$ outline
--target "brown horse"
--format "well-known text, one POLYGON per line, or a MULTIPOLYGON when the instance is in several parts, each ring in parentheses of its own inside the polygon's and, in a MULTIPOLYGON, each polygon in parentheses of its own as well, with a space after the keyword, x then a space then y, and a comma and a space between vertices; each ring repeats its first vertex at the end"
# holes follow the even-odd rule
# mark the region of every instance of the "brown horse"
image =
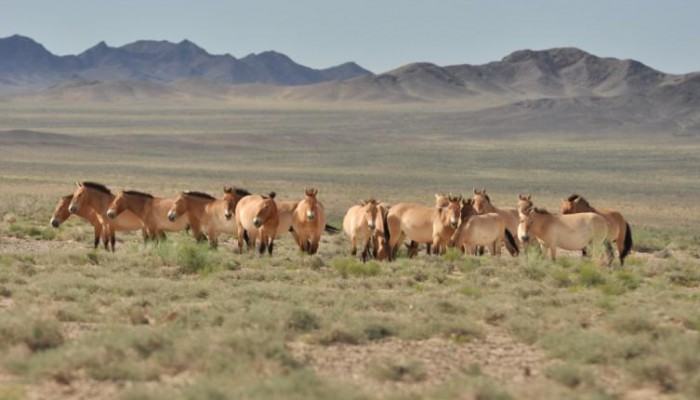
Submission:
POLYGON ((185 213, 174 221, 168 220, 168 213, 174 204, 175 198, 159 198, 147 193, 132 190, 128 191, 122 191, 117 195, 109 206, 106 215, 113 220, 127 210, 133 213, 139 218, 146 229, 150 237, 159 240, 165 239, 165 231, 176 232, 181 231, 188 226, 188 215, 185 213))
MULTIPOLYGON (((97 248, 101 238, 103 241, 105 249, 109 249, 109 237, 104 234, 104 230, 102 224, 95 211, 90 206, 79 207, 76 215, 86 220, 93 226, 94 232, 94 248, 97 248)), ((56 229, 72 215, 68 208, 74 195, 70 194, 60 198, 55 207, 50 223, 56 229)), ((125 213, 115 221, 115 225, 116 231, 133 231, 143 229, 140 221, 131 213, 125 213)), ((146 239, 146 234, 144 230, 144 239, 146 239)))
POLYGON ((256 240, 260 241, 259 248, 259 252, 262 256, 267 250, 270 256, 273 250, 274 242, 279 224, 279 218, 277 205, 274 199, 276 195, 274 191, 267 196, 259 195, 251 195, 243 197, 236 206, 235 211, 235 216, 238 233, 238 242, 239 254, 243 252, 244 233, 247 231, 250 236, 248 244, 248 249, 255 247, 256 240))
POLYGON ((187 214, 193 236, 199 241, 208 240, 212 248, 218 248, 218 239, 221 233, 236 234, 237 230, 235 220, 232 219, 237 204, 241 198, 251 194, 245 190, 228 187, 224 187, 224 194, 221 199, 217 199, 205 193, 189 191, 181 193, 175 200, 167 215, 168 219, 173 223, 180 215, 187 214))
POLYGON ((460 217, 462 201, 462 196, 456 197, 449 196, 447 207, 436 206, 432 208, 421 205, 408 203, 400 203, 391 207, 387 215, 387 219, 389 242, 389 261, 394 260, 398 252, 398 248, 405 238, 417 243, 424 243, 431 242, 435 254, 442 254, 450 242, 451 238, 460 222, 460 217))
POLYGON ((585 249, 588 245, 605 245, 608 255, 608 267, 612 261, 610 244, 607 240, 608 224, 603 217, 595 213, 583 213, 564 215, 553 214, 543 209, 532 207, 520 216, 520 221, 518 227, 518 235, 523 243, 527 243, 534 236, 544 248, 549 249, 552 261, 556 259, 556 248, 561 248, 572 251, 585 249))
POLYGON ((460 226, 454 236, 453 245, 459 248, 463 253, 468 250, 470 254, 477 255, 480 247, 488 247, 492 256, 501 255, 501 244, 505 243, 508 250, 512 256, 517 256, 518 252, 517 246, 513 237, 505 226, 505 222, 502 217, 496 213, 478 214, 473 206, 473 198, 463 201, 460 226))
MULTIPOLYGON (((77 188, 73 194, 69 204, 68 208, 71 213, 76 214, 85 208, 92 209, 101 225, 103 237, 111 243, 111 248, 114 253, 115 248, 117 225, 117 221, 107 217, 107 212, 111 203, 115 197, 107 187, 99 183, 85 181, 83 182, 76 182, 77 188)), ((135 215, 126 214, 123 219, 123 230, 135 230, 143 228, 143 224, 139 221, 135 215)))
POLYGON ((485 187, 480 190, 473 189, 473 202, 474 208, 478 214, 497 213, 506 222, 506 227, 514 237, 517 244, 520 246, 520 240, 516 236, 519 220, 518 210, 511 208, 498 208, 492 203, 490 197, 487 195, 485 187))
POLYGON ((375 199, 364 200, 360 205, 355 205, 349 208, 343 220, 343 228, 346 234, 350 237, 351 253, 353 256, 357 254, 357 247, 358 243, 363 245, 361 256, 363 263, 370 257, 370 244, 376 228, 377 218, 379 214, 378 203, 375 199))
POLYGON ((518 197, 518 204, 517 211, 519 215, 524 213, 528 210, 534 206, 530 194, 524 195, 526 194, 519 194, 518 197))
POLYGON ((315 254, 318 250, 321 235, 326 226, 326 222, 324 205, 317 199, 318 189, 314 188, 307 188, 304 193, 304 199, 298 203, 293 213, 292 220, 292 228, 296 236, 297 243, 301 251, 310 254, 315 254))
POLYGON ((607 239, 616 243, 618 250, 618 254, 621 264, 624 265, 624 259, 629 253, 633 244, 631 227, 622 214, 614 210, 606 209, 598 210, 591 206, 585 198, 577 194, 573 194, 566 199, 562 199, 561 206, 561 214, 572 214, 586 212, 592 212, 600 215, 605 218, 608 223, 609 227, 607 239))

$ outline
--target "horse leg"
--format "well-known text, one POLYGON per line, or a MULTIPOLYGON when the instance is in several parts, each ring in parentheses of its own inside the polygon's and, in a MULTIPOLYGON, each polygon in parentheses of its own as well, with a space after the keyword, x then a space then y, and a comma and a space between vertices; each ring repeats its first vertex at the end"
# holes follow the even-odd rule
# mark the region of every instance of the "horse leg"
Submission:
POLYGON ((551 259, 552 261, 556 261, 556 246, 550 246, 550 253, 551 259))
POLYGON ((365 243, 364 248, 362 254, 362 261, 365 262, 366 262, 369 257, 370 239, 368 238, 365 243))
POLYGON ((242 254, 243 250, 244 234, 245 232, 242 225, 241 224, 237 224, 237 242, 239 253, 240 254, 242 254))
POLYGON ((426 246, 427 255, 430 255, 434 253, 438 249, 431 247, 431 243, 427 243, 426 246))
POLYGON ((110 238, 111 242, 111 249, 113 253, 115 252, 116 234, 116 229, 114 228, 111 229, 111 234, 110 238))
POLYGON ((274 238, 270 238, 268 246, 268 253, 271 257, 272 255, 274 243, 274 238))
POLYGON ((260 242, 258 250, 260 255, 262 256, 265 252, 267 247, 267 237, 268 236, 263 233, 263 229, 259 229, 259 233, 258 238, 260 242))
POLYGON ((354 256, 356 255, 357 251, 355 237, 353 236, 352 235, 350 239, 351 249, 351 255, 354 256))
POLYGON ((209 244, 211 249, 217 249, 218 247, 218 238, 219 234, 214 230, 209 228, 208 232, 209 240, 209 244))

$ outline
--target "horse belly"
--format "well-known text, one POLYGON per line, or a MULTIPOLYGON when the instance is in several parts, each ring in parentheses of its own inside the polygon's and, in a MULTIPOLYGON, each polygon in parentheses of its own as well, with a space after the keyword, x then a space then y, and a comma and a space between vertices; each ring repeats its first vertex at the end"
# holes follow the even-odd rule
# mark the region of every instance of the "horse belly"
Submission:
POLYGON ((133 231, 142 229, 143 225, 142 220, 130 211, 126 209, 126 211, 118 215, 115 219, 116 231, 133 231))

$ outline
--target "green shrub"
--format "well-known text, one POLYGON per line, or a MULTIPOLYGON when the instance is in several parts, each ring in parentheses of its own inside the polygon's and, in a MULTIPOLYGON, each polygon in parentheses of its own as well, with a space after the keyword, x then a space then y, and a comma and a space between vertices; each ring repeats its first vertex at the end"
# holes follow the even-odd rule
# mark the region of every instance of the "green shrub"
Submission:
POLYGON ((207 245, 203 244, 190 243, 183 245, 178 249, 177 256, 178 265, 179 265, 182 272, 189 274, 209 272, 212 270, 213 264, 212 260, 209 254, 210 251, 207 245))
POLYGON ((319 322, 318 317, 314 314, 308 311, 300 309, 296 309, 298 310, 293 310, 289 318, 287 319, 286 326, 288 330, 300 332, 307 332, 313 330, 318 329, 320 325, 319 322))
POLYGON ((371 261, 364 263, 352 257, 347 257, 343 258, 338 258, 332 261, 332 267, 341 274, 342 277, 346 278, 350 276, 360 277, 377 276, 380 272, 380 265, 375 261, 371 261))
POLYGON ((606 283, 606 279, 604 275, 599 267, 589 262, 582 262, 579 267, 578 273, 579 277, 579 283, 584 286, 588 287, 592 287, 602 285, 606 283))

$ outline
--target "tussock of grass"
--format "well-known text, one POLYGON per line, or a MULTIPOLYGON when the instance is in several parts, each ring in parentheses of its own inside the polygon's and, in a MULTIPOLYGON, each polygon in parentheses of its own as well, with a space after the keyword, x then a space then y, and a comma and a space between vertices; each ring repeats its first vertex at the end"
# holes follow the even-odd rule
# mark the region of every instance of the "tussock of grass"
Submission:
POLYGON ((421 382, 427 378, 427 373, 424 366, 421 362, 412 360, 397 360, 396 359, 375 359, 370 365, 369 372, 372 377, 380 381, 406 382, 410 383, 421 382))
POLYGON ((347 257, 343 258, 338 258, 332 261, 331 266, 340 273, 342 277, 346 278, 351 276, 356 277, 366 277, 375 276, 379 274, 381 270, 380 264, 375 261, 371 261, 364 263, 352 257, 347 257))

